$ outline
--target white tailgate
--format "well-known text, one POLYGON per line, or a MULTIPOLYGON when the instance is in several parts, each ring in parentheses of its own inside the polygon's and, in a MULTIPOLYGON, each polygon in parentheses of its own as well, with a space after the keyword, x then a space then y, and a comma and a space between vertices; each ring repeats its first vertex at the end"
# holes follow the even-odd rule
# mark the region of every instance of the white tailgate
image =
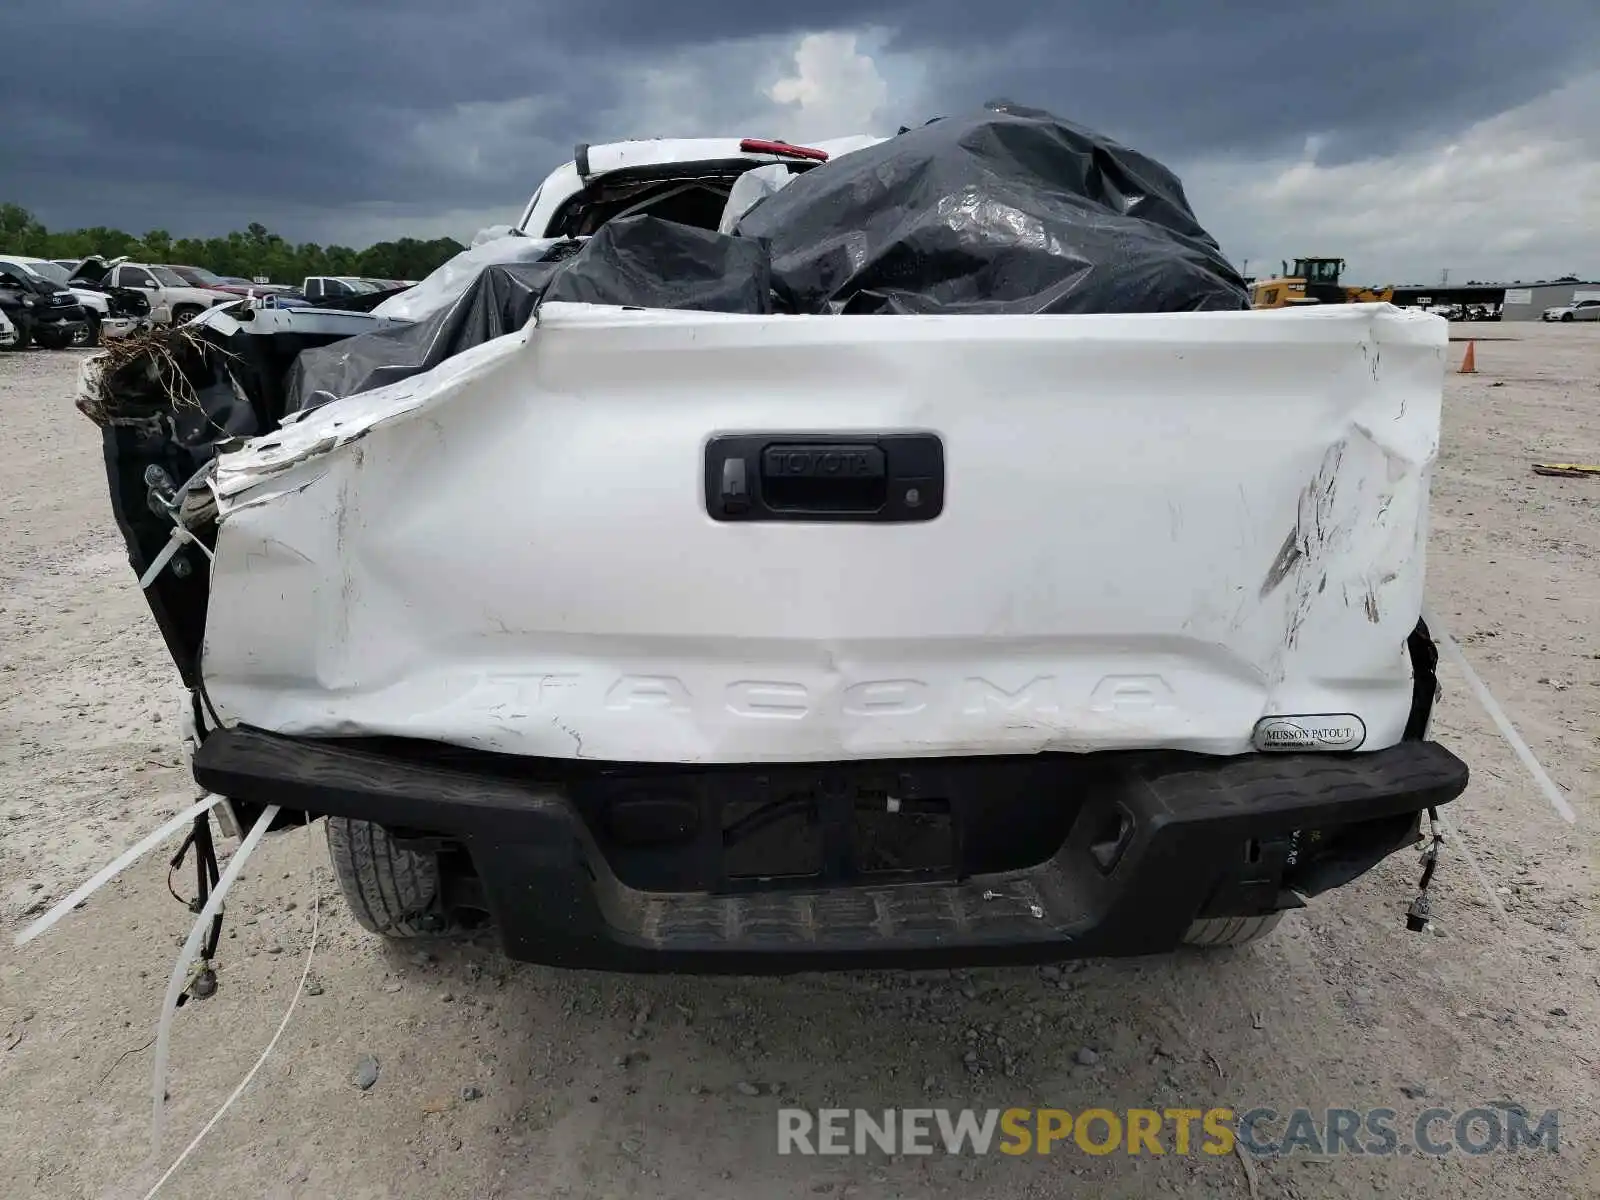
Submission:
POLYGON ((548 305, 532 329, 480 346, 424 376, 328 406, 222 460, 217 482, 224 513, 213 578, 203 673, 223 716, 289 734, 396 734, 529 755, 682 762, 781 761, 1158 746, 1237 754, 1266 714, 1357 714, 1370 751, 1398 741, 1412 697, 1405 643, 1421 609, 1429 470, 1437 449, 1446 323, 1376 304, 1273 313, 1004 317, 753 317, 548 305), (947 486, 943 515, 923 524, 730 524, 711 520, 704 497, 704 447, 716 433, 933 431, 943 440, 947 486))

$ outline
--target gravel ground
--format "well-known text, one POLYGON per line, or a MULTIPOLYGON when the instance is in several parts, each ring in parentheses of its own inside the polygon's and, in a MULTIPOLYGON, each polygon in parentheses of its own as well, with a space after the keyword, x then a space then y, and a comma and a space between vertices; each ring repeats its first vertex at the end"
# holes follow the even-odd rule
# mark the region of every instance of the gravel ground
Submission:
MULTIPOLYGON (((1600 1071, 1594 869, 1600 721, 1600 480, 1535 477, 1528 464, 1541 457, 1600 462, 1600 327, 1478 325, 1477 376, 1450 375, 1430 563, 1432 602, 1580 813, 1575 829, 1558 820, 1448 667, 1436 734, 1473 765, 1473 787, 1448 813, 1465 838, 1450 848, 1435 886, 1439 936, 1407 935, 1400 922, 1417 877, 1410 853, 1289 919, 1271 940, 1238 953, 949 974, 862 973, 777 980, 658 978, 569 973, 505 963, 489 945, 399 952, 360 932, 341 905, 318 827, 269 839, 234 893, 215 996, 177 1014, 166 1141, 150 1158, 149 1044, 171 960, 192 919, 166 892, 164 855, 151 855, 40 941, 0 957, 0 1196, 142 1196, 250 1067, 296 991, 315 916, 321 927, 308 987, 278 1049, 231 1112, 161 1192, 171 1197, 669 1196, 1041 1197, 1057 1195, 1247 1197, 1589 1197, 1600 1193, 1595 1137, 1600 1071), (1089 1155, 797 1158, 775 1154, 776 1107, 820 1106, 1300 1107, 1468 1108, 1488 1104, 1561 1109, 1561 1152, 1427 1158, 1304 1155, 1246 1166, 1238 1157, 1089 1155)), ((178 764, 176 679, 110 520, 96 431, 71 407, 78 353, 0 354, 0 425, 6 440, 0 570, 0 904, 12 930, 186 802, 193 792, 178 764)))

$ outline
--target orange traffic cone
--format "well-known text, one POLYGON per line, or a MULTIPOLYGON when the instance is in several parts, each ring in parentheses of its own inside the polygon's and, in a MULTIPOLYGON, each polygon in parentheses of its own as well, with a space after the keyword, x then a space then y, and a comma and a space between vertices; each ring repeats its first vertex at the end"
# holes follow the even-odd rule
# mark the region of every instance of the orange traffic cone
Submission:
POLYGON ((1468 340, 1466 352, 1457 373, 1465 374, 1476 373, 1475 358, 1475 342, 1468 340))

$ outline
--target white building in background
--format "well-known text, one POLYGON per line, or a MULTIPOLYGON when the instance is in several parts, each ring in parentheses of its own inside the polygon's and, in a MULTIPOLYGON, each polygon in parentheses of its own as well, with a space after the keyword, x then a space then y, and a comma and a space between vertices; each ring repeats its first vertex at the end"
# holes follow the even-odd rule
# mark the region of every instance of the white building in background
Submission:
POLYGON ((1600 300, 1600 282, 1563 281, 1507 285, 1502 315, 1503 321, 1528 320, 1535 321, 1540 320, 1545 309, 1574 303, 1581 300, 1600 300))

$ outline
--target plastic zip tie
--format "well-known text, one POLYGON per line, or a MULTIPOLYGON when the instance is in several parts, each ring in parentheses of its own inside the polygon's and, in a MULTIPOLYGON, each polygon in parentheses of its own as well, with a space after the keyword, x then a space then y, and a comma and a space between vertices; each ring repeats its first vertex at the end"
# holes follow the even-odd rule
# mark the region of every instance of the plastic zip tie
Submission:
POLYGON ((214 553, 181 524, 176 524, 168 540, 139 581, 142 590, 148 590, 179 549, 186 544, 191 544, 197 547, 210 561, 214 561, 214 553))
POLYGON ((229 890, 267 831, 279 811, 279 805, 271 804, 264 809, 229 862, 198 916, 176 959, 169 981, 157 1030, 157 1040, 152 1075, 152 1160, 159 1153, 165 1114, 166 1071, 172 1023, 179 997, 183 992, 189 967, 194 961, 210 922, 220 908, 229 890))
POLYGON ((16 935, 13 946, 20 947, 46 931, 116 875, 203 813, 207 812, 224 798, 209 792, 205 797, 173 817, 152 833, 128 849, 16 935))
POLYGON ((189 537, 186 529, 180 525, 174 527, 168 540, 139 581, 142 590, 148 590, 164 568, 189 537))
POLYGON ((148 590, 178 550, 185 544, 193 544, 211 561, 216 560, 213 551, 191 533, 188 527, 184 524, 179 511, 184 500, 193 488, 205 479, 213 469, 214 464, 208 463, 183 483, 177 490, 170 501, 162 501, 174 523, 174 529, 168 540, 139 581, 142 590, 148 590))
POLYGON ((1431 610, 1424 609, 1423 618, 1435 636, 1446 657, 1461 671, 1482 707, 1539 787, 1557 814, 1568 824, 1576 824, 1577 816, 1562 791, 1549 776, 1480 677, 1471 666, 1456 642, 1431 610))
MULTIPOLYGON (((301 998, 305 993, 305 986, 309 976, 317 943, 320 924, 320 890, 317 886, 314 864, 310 873, 312 888, 312 926, 305 960, 295 992, 276 1030, 256 1061, 218 1109, 200 1130, 166 1171, 145 1195, 144 1200, 151 1200, 184 1163, 247 1088, 273 1051, 290 1022, 301 998)), ((310 836, 308 823, 308 845, 310 836)))

